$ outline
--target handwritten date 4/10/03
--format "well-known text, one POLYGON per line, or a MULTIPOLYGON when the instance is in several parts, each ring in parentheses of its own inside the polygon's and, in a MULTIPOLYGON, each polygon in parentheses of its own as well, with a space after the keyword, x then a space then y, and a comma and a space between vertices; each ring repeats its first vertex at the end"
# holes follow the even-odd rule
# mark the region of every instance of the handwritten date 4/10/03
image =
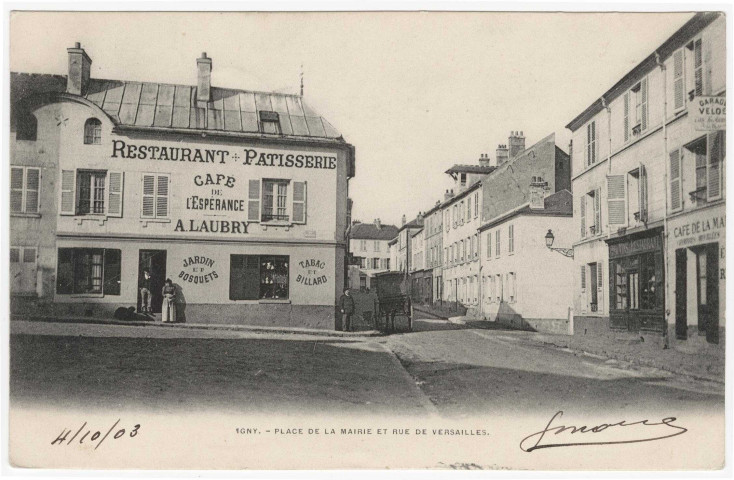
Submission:
POLYGON ((121 419, 119 419, 103 434, 104 429, 98 430, 92 427, 87 427, 86 420, 73 435, 69 438, 73 430, 64 428, 60 434, 51 442, 51 445, 71 445, 75 440, 81 445, 87 443, 94 444, 95 451, 112 433, 112 440, 118 440, 124 438, 133 438, 138 435, 140 428, 140 424, 133 425, 132 428, 118 428, 121 419))

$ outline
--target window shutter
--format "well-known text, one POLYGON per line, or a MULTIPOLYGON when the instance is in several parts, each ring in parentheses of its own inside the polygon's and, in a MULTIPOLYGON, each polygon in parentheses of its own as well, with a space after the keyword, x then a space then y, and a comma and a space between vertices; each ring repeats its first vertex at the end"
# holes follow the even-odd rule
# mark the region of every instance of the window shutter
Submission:
POLYGON ((596 236, 600 234, 602 230, 601 225, 602 227, 601 220, 601 188, 595 190, 594 197, 594 212, 595 232, 596 236))
POLYGON ((292 221, 295 224, 306 224, 306 200, 307 194, 306 190, 307 186, 307 182, 293 182, 293 199, 292 212, 293 210, 292 221))
POLYGON ((155 208, 156 209, 155 216, 158 218, 166 218, 169 214, 168 210, 169 206, 169 194, 170 190, 169 179, 168 175, 157 175, 156 197, 155 208))
POLYGON ((701 39, 697 39, 694 43, 694 84, 695 96, 701 96, 703 93, 703 67, 702 48, 701 39))
POLYGON ((643 223, 647 223, 648 219, 648 193, 647 178, 646 167, 642 164, 640 164, 639 169, 639 176, 638 187, 639 191, 638 195, 639 203, 639 210, 640 219, 643 223))
POLYGON ((75 170, 62 170, 61 185, 61 190, 60 215, 74 215, 75 211, 75 170))
POLYGON ((581 291, 585 293, 586 287, 586 269, 585 265, 581 265, 580 268, 580 277, 581 291))
POLYGON ((648 123, 648 78, 642 79, 640 87, 641 91, 641 130, 643 131, 647 129, 648 123))
POLYGON ((73 249, 69 248, 59 248, 58 253, 56 279, 56 292, 59 294, 69 294, 73 293, 73 249))
POLYGON ((23 212, 23 195, 24 173, 24 167, 11 167, 10 206, 10 211, 13 213, 19 213, 23 212))
POLYGON ((104 249, 104 267, 103 272, 104 278, 103 291, 104 295, 120 295, 121 275, 121 250, 117 249, 104 249))
POLYGON ((142 211, 141 216, 144 218, 154 218, 155 214, 155 188, 156 176, 152 174, 143 174, 142 189, 142 211))
POLYGON ((682 196, 681 173, 681 153, 680 148, 670 152, 670 201, 671 211, 676 211, 682 209, 682 196))
POLYGON ((625 226, 627 222, 626 205, 626 188, 625 175, 608 175, 607 180, 608 212, 608 219, 609 225, 625 226))
POLYGON ((107 181, 109 186, 107 196, 107 215, 113 217, 122 217, 123 178, 123 173, 119 172, 109 171, 107 175, 108 177, 107 181))
POLYGON ((721 161, 724 152, 723 143, 723 131, 717 131, 708 135, 708 145, 707 186, 707 201, 717 200, 722 198, 721 191, 721 181, 722 177, 721 172, 721 161))
POLYGON ((584 194, 580 196, 580 201, 579 205, 580 209, 580 215, 579 213, 580 220, 581 238, 586 238, 586 195, 584 194))
POLYGON ((249 182, 248 207, 248 221, 253 222, 260 222, 260 189, 261 183, 259 179, 251 179, 249 182))
POLYGON ((587 166, 591 164, 591 156, 592 158, 591 149, 592 148, 591 141, 591 129, 592 125, 590 122, 587 126, 587 131, 586 152, 586 162, 587 166))
POLYGON ((25 187, 26 191, 25 206, 25 213, 38 213, 39 209, 40 174, 40 168, 26 168, 26 174, 25 187))
POLYGON ((625 142, 629 141, 630 133, 629 117, 630 103, 630 95, 629 91, 624 94, 624 108, 623 106, 624 111, 623 115, 624 115, 623 125, 624 131, 624 140, 625 142))
POLYGON ((673 54, 673 81, 674 103, 674 110, 677 110, 685 106, 685 89, 684 66, 684 49, 680 49, 673 54))

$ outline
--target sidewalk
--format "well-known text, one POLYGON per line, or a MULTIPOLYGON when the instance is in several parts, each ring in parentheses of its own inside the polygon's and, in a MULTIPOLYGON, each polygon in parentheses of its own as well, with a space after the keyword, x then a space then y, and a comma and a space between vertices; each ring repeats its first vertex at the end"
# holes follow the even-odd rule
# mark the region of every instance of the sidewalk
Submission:
POLYGON ((452 316, 444 319, 463 328, 474 328, 497 331, 498 336, 505 334, 504 338, 533 346, 550 347, 569 350, 575 353, 614 361, 625 362, 641 366, 658 368, 676 374, 688 376, 692 378, 724 384, 725 378, 725 357, 721 351, 687 353, 673 348, 669 349, 654 348, 648 345, 618 341, 593 336, 552 334, 510 329, 509 327, 492 322, 480 320, 465 316, 452 316))
POLYGON ((674 349, 662 349, 652 348, 643 344, 633 344, 590 336, 549 334, 516 330, 509 330, 497 335, 507 334, 506 338, 512 338, 527 345, 550 347, 570 350, 576 353, 616 361, 626 362, 642 366, 658 368, 676 374, 683 375, 702 380, 724 384, 725 378, 725 359, 723 354, 703 353, 690 354, 674 349))
POLYGON ((301 334, 331 337, 369 337, 382 336, 380 332, 374 330, 351 332, 346 332, 296 327, 279 327, 259 326, 228 324, 178 323, 163 323, 159 321, 120 320, 94 317, 66 317, 11 315, 11 321, 15 320, 60 323, 77 323, 151 327, 156 328, 172 328, 241 331, 282 334, 301 334))

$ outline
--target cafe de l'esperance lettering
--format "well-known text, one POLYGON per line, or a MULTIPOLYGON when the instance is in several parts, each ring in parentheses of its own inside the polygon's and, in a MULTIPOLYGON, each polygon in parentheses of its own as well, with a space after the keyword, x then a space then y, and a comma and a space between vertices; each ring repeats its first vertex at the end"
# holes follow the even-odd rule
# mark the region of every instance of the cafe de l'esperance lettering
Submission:
MULTIPOLYGON (((297 152, 278 152, 255 148, 228 149, 128 143, 122 140, 112 140, 112 158, 174 162, 184 168, 194 163, 201 164, 219 164, 282 168, 335 170, 337 166, 337 157, 325 154, 297 152)), ((230 212, 240 218, 232 219, 189 218, 175 220, 174 231, 179 232, 233 234, 248 234, 248 222, 240 219, 247 214, 248 202, 246 198, 226 198, 231 194, 237 195, 246 192, 247 184, 243 186, 237 185, 237 179, 234 175, 218 173, 202 173, 200 169, 196 169, 192 178, 191 193, 185 197, 185 209, 192 212, 192 216, 202 215, 211 216, 225 215, 230 212)))

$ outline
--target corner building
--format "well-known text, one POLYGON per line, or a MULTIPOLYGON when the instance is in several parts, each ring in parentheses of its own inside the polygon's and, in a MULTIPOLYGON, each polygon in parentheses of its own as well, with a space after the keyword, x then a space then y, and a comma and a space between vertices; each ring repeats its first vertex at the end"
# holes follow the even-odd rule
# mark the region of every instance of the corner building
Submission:
POLYGON ((197 60, 198 82, 196 86, 90 79, 91 59, 79 45, 69 49, 68 76, 11 74, 11 172, 13 179, 11 207, 11 268, 19 269, 22 280, 12 286, 14 312, 107 316, 119 307, 140 306, 139 292, 144 270, 150 271, 153 312, 160 312, 164 279, 171 278, 177 289, 179 321, 335 328, 335 304, 345 282, 348 180, 354 176, 354 150, 329 123, 306 105, 301 96, 216 88, 211 85, 212 60, 203 55, 197 60))

